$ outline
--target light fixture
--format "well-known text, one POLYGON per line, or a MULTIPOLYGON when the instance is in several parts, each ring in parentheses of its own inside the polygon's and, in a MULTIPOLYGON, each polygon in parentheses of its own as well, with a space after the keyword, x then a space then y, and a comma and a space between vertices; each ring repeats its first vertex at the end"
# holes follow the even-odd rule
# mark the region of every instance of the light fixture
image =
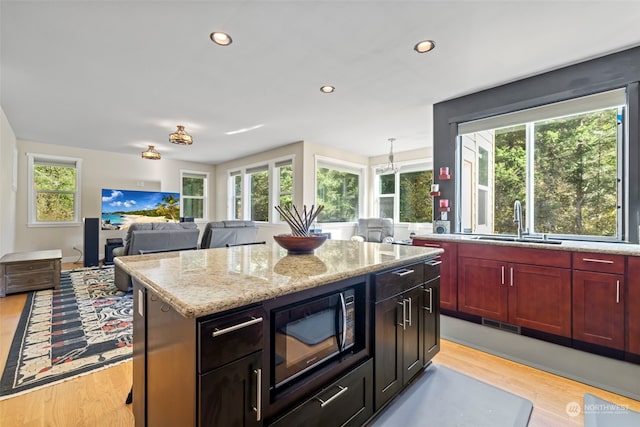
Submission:
POLYGON ((157 151, 155 150, 154 145, 148 145, 148 149, 147 150, 142 152, 140 156, 144 159, 155 160, 160 160, 161 158, 161 154, 157 151))
POLYGON ((381 166, 376 169, 377 174, 396 173, 399 171, 399 167, 394 163, 393 144, 396 138, 389 138, 388 140, 390 143, 390 152, 388 157, 388 161, 387 165, 381 166))
POLYGON ((169 135, 169 142, 180 145, 191 145, 193 142, 192 136, 187 133, 182 125, 177 125, 177 131, 169 135))
POLYGON ((227 46, 231 44, 232 43, 232 39, 227 33, 221 32, 212 32, 210 35, 210 39, 215 43, 222 46, 227 46))
POLYGON ((335 90, 335 86, 325 85, 320 87, 320 91, 324 93, 333 93, 335 90))
POLYGON ((434 49, 435 47, 435 42, 432 40, 424 40, 419 42, 414 46, 414 50, 419 53, 425 53, 430 51, 434 49))

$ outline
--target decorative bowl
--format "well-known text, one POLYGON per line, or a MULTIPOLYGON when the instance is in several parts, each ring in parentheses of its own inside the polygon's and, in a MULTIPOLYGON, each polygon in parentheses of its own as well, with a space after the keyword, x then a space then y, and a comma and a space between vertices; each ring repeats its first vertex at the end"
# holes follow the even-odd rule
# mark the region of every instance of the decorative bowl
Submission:
POLYGON ((287 250, 289 255, 306 254, 313 254, 315 249, 321 246, 326 240, 328 236, 326 235, 293 236, 290 234, 273 235, 274 240, 283 248, 287 250))

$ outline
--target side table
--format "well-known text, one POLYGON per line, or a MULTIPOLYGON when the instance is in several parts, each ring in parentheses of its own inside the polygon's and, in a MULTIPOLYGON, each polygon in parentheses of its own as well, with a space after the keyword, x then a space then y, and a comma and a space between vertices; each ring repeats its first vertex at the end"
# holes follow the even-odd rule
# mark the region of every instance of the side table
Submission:
POLYGON ((113 265, 113 249, 123 246, 123 238, 107 238, 105 246, 104 265, 113 265))
POLYGON ((58 248, 54 250, 49 250, 9 253, 0 258, 0 297, 6 296, 7 294, 21 292, 51 288, 59 288, 60 284, 61 263, 62 253, 58 248))

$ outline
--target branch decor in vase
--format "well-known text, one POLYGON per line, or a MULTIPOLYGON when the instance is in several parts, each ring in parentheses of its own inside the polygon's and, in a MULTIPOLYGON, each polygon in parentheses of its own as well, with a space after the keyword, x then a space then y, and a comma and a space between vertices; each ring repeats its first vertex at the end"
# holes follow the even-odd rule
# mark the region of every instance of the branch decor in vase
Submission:
POLYGON ((282 247, 288 250, 288 255, 303 254, 313 254, 315 249, 322 245, 327 238, 327 235, 314 234, 310 232, 311 227, 317 217, 324 208, 324 205, 318 205, 317 209, 314 204, 308 211, 306 205, 300 210, 294 205, 275 206, 276 211, 280 214, 281 218, 287 222, 291 229, 291 234, 275 235, 274 240, 282 247))

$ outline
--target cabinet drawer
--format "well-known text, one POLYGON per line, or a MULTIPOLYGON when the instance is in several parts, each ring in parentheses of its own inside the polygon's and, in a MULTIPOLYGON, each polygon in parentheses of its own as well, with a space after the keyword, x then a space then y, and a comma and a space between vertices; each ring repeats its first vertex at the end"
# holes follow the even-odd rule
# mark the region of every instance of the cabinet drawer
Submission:
POLYGON ((262 349, 263 335, 263 311, 261 306, 206 321, 198 324, 198 371, 203 373, 262 349))
POLYGON ((360 426, 373 415, 373 358, 369 360, 327 387, 270 425, 275 427, 306 426, 328 427, 335 426, 360 426))
POLYGON ((8 293, 21 292, 47 288, 56 286, 54 274, 51 270, 39 273, 20 274, 10 275, 5 275, 6 291, 8 293))
POLYGON ((573 269, 577 270, 601 272, 619 274, 624 274, 625 268, 625 256, 621 255, 595 253, 577 252, 573 252, 573 269))
POLYGON ((441 256, 437 256, 424 262, 424 282, 428 282, 434 280, 440 276, 440 270, 442 262, 441 256))
POLYGON ((50 271, 55 269, 56 260, 43 260, 39 261, 35 261, 15 263, 5 264, 5 272, 10 275, 41 271, 50 271))
POLYGON ((423 283, 424 279, 424 263, 417 263, 415 264, 407 265, 393 270, 382 273, 376 275, 376 284, 375 289, 376 295, 375 300, 379 302, 423 283))

